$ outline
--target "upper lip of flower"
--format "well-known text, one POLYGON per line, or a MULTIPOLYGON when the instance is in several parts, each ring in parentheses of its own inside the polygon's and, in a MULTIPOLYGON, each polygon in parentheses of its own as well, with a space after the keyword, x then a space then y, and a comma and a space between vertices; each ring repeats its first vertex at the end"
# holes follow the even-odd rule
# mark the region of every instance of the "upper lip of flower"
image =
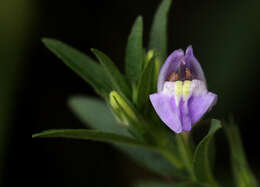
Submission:
POLYGON ((184 51, 181 49, 176 50, 171 54, 169 56, 166 60, 162 67, 158 78, 157 89, 158 92, 162 91, 164 82, 168 80, 167 79, 171 73, 176 72, 181 65, 188 67, 193 76, 193 79, 197 79, 203 81, 206 85, 206 80, 202 69, 197 59, 194 57, 193 52, 192 46, 188 46, 184 55, 184 51))
POLYGON ((196 123, 212 106, 216 104, 217 99, 217 95, 213 93, 207 91, 206 80, 202 69, 197 59, 194 57, 192 47, 190 46, 186 49, 185 56, 183 50, 179 49, 174 51, 166 60, 160 71, 158 79, 157 87, 158 93, 152 94, 150 95, 150 99, 154 108, 161 119, 167 126, 177 133, 184 131, 190 131, 192 125, 196 123))

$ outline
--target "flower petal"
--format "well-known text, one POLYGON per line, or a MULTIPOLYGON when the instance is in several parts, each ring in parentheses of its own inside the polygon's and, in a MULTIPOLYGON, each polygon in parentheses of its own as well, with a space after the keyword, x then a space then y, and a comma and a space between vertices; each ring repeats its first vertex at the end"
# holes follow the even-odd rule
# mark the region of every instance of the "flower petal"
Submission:
POLYGON ((204 73, 197 59, 194 57, 193 52, 192 46, 188 46, 185 53, 185 61, 190 65, 190 69, 193 77, 193 79, 197 79, 203 81, 206 85, 206 80, 204 74, 204 73))
POLYGON ((190 113, 191 121, 192 124, 194 124, 199 121, 206 112, 211 109, 211 107, 215 105, 217 101, 217 95, 213 93, 209 92, 207 94, 203 95, 196 96, 192 96, 189 100, 188 105, 190 113))
POLYGON ((191 124, 192 124, 191 120, 190 113, 188 105, 188 101, 185 101, 183 99, 180 105, 181 117, 183 131, 190 131, 191 129, 191 124))
POLYGON ((150 95, 150 100, 155 110, 159 116, 162 121, 171 129, 177 133, 183 132, 182 131, 182 127, 180 119, 180 111, 178 107, 176 106, 174 97, 169 97, 169 96, 162 93, 158 93, 150 95))
POLYGON ((180 61, 180 59, 184 57, 184 53, 182 49, 178 49, 180 50, 176 50, 167 58, 160 71, 157 84, 157 89, 159 93, 163 88, 163 85, 167 78, 171 72, 175 72, 177 70, 178 64, 180 61))

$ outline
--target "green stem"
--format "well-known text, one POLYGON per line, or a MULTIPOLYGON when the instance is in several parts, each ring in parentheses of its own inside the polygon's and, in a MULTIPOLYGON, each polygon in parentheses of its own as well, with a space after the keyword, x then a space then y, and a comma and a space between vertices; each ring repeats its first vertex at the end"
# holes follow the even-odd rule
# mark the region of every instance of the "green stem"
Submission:
POLYGON ((183 165, 181 161, 173 154, 169 151, 163 150, 161 150, 161 152, 169 161, 172 165, 179 169, 183 168, 183 165))
POLYGON ((179 152, 180 154, 185 167, 189 173, 192 180, 195 181, 196 181, 196 178, 194 173, 193 166, 192 162, 193 154, 191 147, 191 145, 189 139, 189 134, 184 132, 185 133, 183 133, 176 135, 176 138, 178 146, 179 152))

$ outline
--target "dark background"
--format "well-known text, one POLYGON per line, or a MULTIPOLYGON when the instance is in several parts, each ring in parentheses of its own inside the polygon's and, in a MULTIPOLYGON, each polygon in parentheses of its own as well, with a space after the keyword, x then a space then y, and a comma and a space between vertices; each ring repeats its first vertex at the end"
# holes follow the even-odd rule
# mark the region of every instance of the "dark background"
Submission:
MULTIPOLYGON (((136 17, 141 14, 144 18, 144 42, 147 43, 153 15, 160 0, 133 0, 129 1, 115 0, 83 1, 77 0, 71 1, 21 0, 0 0, 0 101, 0 148, 0 181, 6 186, 15 186, 19 180, 20 184, 31 182, 36 186, 125 186, 137 179, 157 177, 138 166, 112 147, 106 144, 83 141, 44 139, 32 139, 32 147, 27 141, 23 141, 23 133, 35 133, 51 128, 84 128, 85 126, 72 114, 67 105, 68 97, 75 94, 95 95, 92 88, 81 79, 45 48, 39 39, 43 37, 52 37, 63 41, 90 55, 89 48, 97 48, 104 52, 114 60, 122 70, 127 36, 136 17), (32 165, 32 172, 25 171, 32 165)), ((259 172, 260 163, 258 159, 260 155, 257 151, 259 128, 259 71, 260 67, 259 54, 260 33, 259 14, 260 0, 213 0, 209 1, 199 0, 173 0, 173 5, 169 14, 168 45, 169 52, 179 48, 186 48, 189 44, 193 45, 195 54, 201 63, 207 77, 209 90, 219 95, 219 102, 210 114, 213 118, 226 119, 231 113, 240 127, 249 161, 254 171, 259 172)), ((228 159, 228 151, 224 136, 220 132, 217 159, 220 170, 226 171, 228 159)))

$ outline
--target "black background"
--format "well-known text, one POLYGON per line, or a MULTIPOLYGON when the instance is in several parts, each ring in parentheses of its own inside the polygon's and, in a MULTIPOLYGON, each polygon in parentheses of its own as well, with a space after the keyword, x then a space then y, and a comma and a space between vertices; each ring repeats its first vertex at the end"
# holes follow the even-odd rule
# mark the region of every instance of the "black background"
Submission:
MULTIPOLYGON (((113 59, 121 69, 123 68, 125 47, 129 31, 136 17, 141 14, 144 18, 144 43, 147 44, 149 34, 149 30, 155 10, 160 1, 138 0, 125 1, 116 0, 82 1, 78 0, 70 1, 52 1, 39 0, 27 2, 30 6, 26 37, 22 58, 19 63, 23 63, 23 68, 20 72, 15 94, 10 126, 13 126, 8 135, 9 142, 5 161, 4 182, 6 186, 14 186, 18 182, 27 184, 27 180, 37 186, 129 186, 135 179, 152 178, 159 178, 139 167, 111 146, 104 144, 85 141, 42 139, 32 139, 32 145, 29 149, 29 143, 23 141, 23 133, 28 133, 30 127, 32 134, 51 128, 84 128, 85 126, 72 114, 67 105, 68 97, 75 94, 95 95, 93 89, 67 67, 44 47, 40 40, 43 37, 49 37, 61 40, 92 56, 89 49, 94 48, 100 49, 113 59), (28 166, 32 165, 32 174, 27 172, 28 166), (25 173, 27 177, 22 177, 25 173)), ((256 7, 260 5, 259 1, 214 0, 210 1, 174 0, 169 16, 168 43, 168 53, 178 48, 186 48, 189 44, 193 45, 195 54, 201 63, 207 77, 209 89, 219 95, 219 103, 208 116, 226 120, 229 114, 233 114, 241 129, 247 155, 254 171, 259 172, 259 152, 257 154, 259 122, 259 63, 259 22, 257 18, 259 14, 256 7)), ((228 150, 223 134, 219 132, 217 160, 220 171, 228 171, 228 150)), ((227 172, 221 174, 228 176, 227 172)))

